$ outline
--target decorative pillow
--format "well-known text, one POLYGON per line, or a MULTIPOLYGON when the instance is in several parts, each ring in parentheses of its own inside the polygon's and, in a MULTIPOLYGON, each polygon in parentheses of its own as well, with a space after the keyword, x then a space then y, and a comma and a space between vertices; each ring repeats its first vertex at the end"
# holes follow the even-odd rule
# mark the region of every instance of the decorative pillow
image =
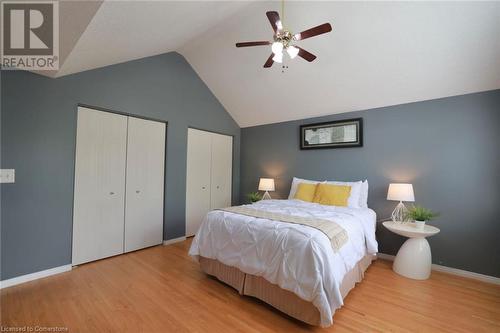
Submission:
POLYGON ((299 183, 317 184, 321 182, 319 181, 318 181, 302 179, 294 177, 292 181, 292 183, 290 191, 288 198, 290 200, 294 199, 299 183))
POLYGON ((352 187, 347 185, 338 185, 319 183, 316 188, 316 191, 313 202, 318 203, 323 205, 340 206, 346 207, 348 204, 348 200, 350 196, 352 187))
POLYGON ((351 188, 350 196, 349 197, 347 206, 353 208, 358 208, 362 207, 360 204, 362 189, 362 181, 352 182, 330 181, 326 181, 326 184, 350 186, 351 188))
POLYGON ((316 190, 317 184, 303 183, 299 183, 297 189, 297 190, 294 196, 294 199, 297 199, 308 202, 312 202, 314 198, 316 190))

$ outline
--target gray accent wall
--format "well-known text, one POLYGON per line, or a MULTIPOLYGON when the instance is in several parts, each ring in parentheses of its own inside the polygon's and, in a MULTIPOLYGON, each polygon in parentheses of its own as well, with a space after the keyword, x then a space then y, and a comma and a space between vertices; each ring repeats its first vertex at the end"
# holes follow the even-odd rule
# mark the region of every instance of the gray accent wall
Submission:
POLYGON ((80 103, 118 111, 123 113, 167 121, 167 145, 164 240, 185 236, 185 201, 187 128, 192 127, 234 136, 233 201, 237 202, 239 195, 240 128, 230 116, 182 56, 176 53, 169 53, 53 79, 22 71, 1 71, 1 168, 16 168, 16 184, 1 184, 1 280, 71 263, 73 188, 77 104, 80 103))
MULTIPOLYGON (((293 176, 310 179, 323 180, 327 179, 349 181, 369 179, 369 206, 376 211, 379 219, 389 217, 397 202, 386 201, 387 185, 392 182, 409 182, 413 184, 417 203, 439 212, 441 216, 430 223, 442 229, 439 234, 428 239, 432 250, 434 263, 493 276, 500 277, 500 223, 498 207, 500 203, 500 90, 479 93, 309 119, 246 128, 242 129, 241 154, 241 200, 245 201, 246 192, 256 191, 259 177, 275 177, 277 190, 273 195, 277 198, 285 198, 288 194, 293 176), (360 148, 326 149, 300 151, 299 146, 299 125, 304 124, 345 119, 363 116, 364 124, 364 146, 360 148)), ((388 231, 379 224, 377 230, 380 253, 395 254, 405 239, 388 231)))

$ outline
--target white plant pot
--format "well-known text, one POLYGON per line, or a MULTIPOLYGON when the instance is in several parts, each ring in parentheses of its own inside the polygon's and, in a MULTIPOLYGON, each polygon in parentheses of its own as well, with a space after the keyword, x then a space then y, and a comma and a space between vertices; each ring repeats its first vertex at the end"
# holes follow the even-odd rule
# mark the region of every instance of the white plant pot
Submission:
POLYGON ((417 220, 413 223, 415 223, 415 227, 420 230, 423 230, 425 227, 426 221, 421 221, 417 220))

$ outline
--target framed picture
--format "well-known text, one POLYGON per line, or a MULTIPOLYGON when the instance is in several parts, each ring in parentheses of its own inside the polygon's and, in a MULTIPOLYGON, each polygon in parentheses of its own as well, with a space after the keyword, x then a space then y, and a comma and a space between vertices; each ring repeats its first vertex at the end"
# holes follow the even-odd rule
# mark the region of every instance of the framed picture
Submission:
POLYGON ((363 125, 362 118, 354 118, 356 119, 351 119, 303 125, 300 126, 300 149, 306 149, 335 148, 360 147, 363 147, 363 125))

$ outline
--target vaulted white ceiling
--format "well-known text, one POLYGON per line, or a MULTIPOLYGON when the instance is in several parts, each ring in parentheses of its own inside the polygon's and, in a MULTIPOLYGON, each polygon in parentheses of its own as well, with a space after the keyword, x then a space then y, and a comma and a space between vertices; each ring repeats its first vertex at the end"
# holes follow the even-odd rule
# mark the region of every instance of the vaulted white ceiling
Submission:
POLYGON ((197 2, 138 2, 106 1, 100 6, 69 54, 56 76, 64 75, 170 51, 177 51, 185 57, 240 126, 244 127, 262 124, 379 107, 500 88, 500 2, 286 2, 284 25, 295 33, 328 21, 333 25, 333 32, 297 43, 318 57, 314 62, 308 63, 300 57, 285 63, 288 67, 285 71, 276 63, 270 70, 262 67, 270 53, 270 47, 235 48, 235 41, 272 40, 272 31, 265 15, 266 10, 280 10, 280 2, 205 1, 197 2))
MULTIPOLYGON (((185 1, 104 1, 62 66, 56 76, 68 75, 73 73, 145 57, 178 50, 191 40, 227 18, 239 9, 245 7, 247 3, 235 1, 231 2, 215 2, 203 1, 199 2, 185 1)), ((68 26, 61 27, 61 33, 64 33, 68 26)), ((79 12, 73 12, 74 17, 80 16, 79 12)))

